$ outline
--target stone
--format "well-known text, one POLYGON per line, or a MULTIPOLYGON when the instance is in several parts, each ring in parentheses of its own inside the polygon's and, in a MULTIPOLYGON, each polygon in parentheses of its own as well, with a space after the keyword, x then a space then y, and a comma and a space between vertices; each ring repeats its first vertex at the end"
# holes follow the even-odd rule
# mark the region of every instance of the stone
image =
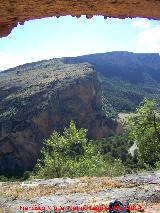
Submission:
POLYGON ((47 0, 40 1, 32 0, 26 0, 22 1, 16 0, 11 1, 9 0, 3 1, 5 0, 0 0, 0 37, 7 36, 12 30, 15 27, 19 24, 23 23, 26 21, 34 19, 38 19, 46 17, 57 16, 65 16, 67 15, 78 16, 90 14, 90 16, 97 15, 101 15, 107 17, 124 18, 128 18, 128 17, 132 18, 136 17, 149 18, 160 20, 160 1, 158 0, 98 0, 94 0, 90 1, 86 0, 55 0, 57 1, 47 0))

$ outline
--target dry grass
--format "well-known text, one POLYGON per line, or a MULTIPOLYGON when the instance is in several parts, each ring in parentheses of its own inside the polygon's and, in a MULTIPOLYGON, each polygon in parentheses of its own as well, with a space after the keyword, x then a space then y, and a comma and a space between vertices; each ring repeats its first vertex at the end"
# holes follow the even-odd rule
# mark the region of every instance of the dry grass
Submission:
POLYGON ((137 203, 140 205, 144 208, 144 213, 160 213, 160 203, 149 203, 148 201, 146 202, 137 203))
POLYGON ((0 197, 5 197, 9 198, 10 197, 13 199, 22 199, 29 200, 35 197, 39 197, 46 196, 52 194, 63 194, 82 193, 92 193, 102 191, 109 188, 119 188, 125 186, 121 183, 120 183, 113 181, 113 180, 106 177, 97 178, 95 177, 81 177, 79 183, 71 184, 64 187, 42 185, 29 187, 25 188, 21 187, 21 183, 6 183, 2 184, 0 192, 0 197))
POLYGON ((15 199, 22 199, 29 200, 35 197, 45 196, 46 195, 53 194, 57 191, 56 188, 56 187, 47 186, 31 187, 26 188, 22 188, 20 184, 15 184, 13 183, 12 185, 10 184, 2 187, 1 191, 0 192, 0 197, 5 197, 15 199))
POLYGON ((0 213, 14 213, 12 212, 11 211, 9 208, 3 207, 4 208, 0 207, 0 213))
POLYGON ((59 193, 63 193, 67 194, 74 193, 94 193, 102 191, 106 189, 119 188, 124 187, 124 184, 114 181, 112 179, 105 177, 98 177, 100 178, 92 177, 81 177, 80 179, 80 183, 68 186, 68 187, 62 190, 59 190, 59 193))
MULTIPOLYGON (((90 193, 88 194, 94 193, 105 190, 106 189, 119 188, 126 187, 130 187, 130 185, 126 186, 127 185, 118 182, 106 177, 98 177, 100 178, 92 177, 82 177, 78 179, 80 180, 80 182, 76 184, 71 184, 65 187, 51 186, 42 185, 36 186, 33 185, 26 188, 23 188, 19 182, 9 183, 5 183, 1 184, 0 189, 0 197, 5 197, 15 199, 20 199, 29 200, 35 197, 38 197, 47 196, 51 194, 60 194, 65 195, 75 193, 90 193)), ((160 213, 160 203, 149 203, 144 202, 142 203, 135 204, 135 206, 140 205, 145 209, 144 213, 160 213)), ((107 198, 97 199, 97 198, 93 196, 88 201, 88 205, 91 206, 105 206, 110 202, 107 198)), ((8 208, 4 208, 0 207, 0 212, 3 213, 11 213, 10 209, 8 208)), ((137 211, 131 211, 131 213, 135 212, 139 212, 137 211)), ((103 211, 103 213, 107 213, 107 211, 103 211)))

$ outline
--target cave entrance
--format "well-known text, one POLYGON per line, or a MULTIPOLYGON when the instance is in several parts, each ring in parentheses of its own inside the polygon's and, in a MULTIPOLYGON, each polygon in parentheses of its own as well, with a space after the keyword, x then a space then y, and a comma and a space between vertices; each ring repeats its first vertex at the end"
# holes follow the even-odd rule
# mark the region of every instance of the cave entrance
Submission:
POLYGON ((67 17, 51 18, 30 21, 14 29, 10 35, 0 40, 0 71, 1 104, 0 109, 1 113, 0 122, 1 138, 0 149, 3 155, 0 163, 9 167, 2 167, 2 171, 14 171, 18 168, 25 169, 31 169, 39 154, 42 144, 43 139, 49 136, 53 129, 58 130, 62 132, 64 127, 68 125, 69 121, 72 119, 81 127, 89 129, 89 138, 99 138, 105 137, 120 133, 124 130, 115 121, 120 113, 126 114, 133 112, 145 96, 155 99, 159 102, 160 98, 160 80, 159 76, 160 64, 160 26, 158 21, 137 18, 135 19, 105 19, 101 16, 89 17, 82 16, 78 19, 74 17, 68 16, 67 17))

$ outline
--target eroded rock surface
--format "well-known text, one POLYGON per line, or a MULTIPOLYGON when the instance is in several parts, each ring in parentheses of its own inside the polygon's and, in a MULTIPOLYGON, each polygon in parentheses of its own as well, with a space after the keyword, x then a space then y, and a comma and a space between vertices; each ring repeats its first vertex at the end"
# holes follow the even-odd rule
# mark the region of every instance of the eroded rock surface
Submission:
MULTIPOLYGON (((19 210, 20 206, 25 206, 30 208, 28 212, 32 213, 35 212, 30 209, 36 205, 37 206, 46 208, 47 212, 53 212, 53 207, 59 207, 61 206, 67 208, 67 206, 74 207, 78 206, 79 208, 84 205, 89 206, 97 206, 95 205, 103 206, 101 205, 107 206, 111 200, 117 199, 123 201, 127 201, 131 204, 139 204, 144 208, 145 212, 152 213, 160 213, 159 205, 160 207, 160 171, 156 172, 147 172, 139 174, 133 175, 124 176, 110 179, 106 177, 100 178, 95 177, 89 178, 79 178, 75 179, 65 178, 49 180, 35 180, 30 182, 18 183, 10 183, 10 186, 13 191, 14 192, 6 197, 7 191, 10 189, 4 186, 8 183, 1 183, 1 188, 3 192, 1 192, 0 204, 4 209, 7 208, 12 212, 15 212, 19 210), (19 187, 19 194, 15 200, 14 187, 19 187), (31 196, 28 200, 27 197, 24 200, 25 189, 27 196, 32 188, 34 192, 32 192, 31 196), (35 192, 40 188, 43 189, 43 196, 41 191, 41 196, 35 192), (51 210, 48 209, 50 206, 51 210)), ((77 212, 96 212, 94 211, 79 211, 77 212)), ((66 212, 76 212, 71 210, 69 211, 63 211, 66 212)), ((133 211, 134 213, 139 211, 133 211)))
POLYGON ((23 24, 27 20, 35 19, 39 18, 55 16, 59 17, 60 16, 70 15, 78 17, 85 14, 88 19, 92 18, 93 15, 101 15, 105 18, 110 17, 124 18, 131 17, 144 17, 156 19, 160 19, 160 1, 158 0, 98 0, 65 0, 44 0, 40 1, 34 0, 26 0, 22 1, 16 0, 0 0, 0 37, 8 35, 14 27, 15 27, 19 24, 23 24))
POLYGON ((91 65, 87 64, 72 65, 62 63, 59 59, 52 59, 52 60, 33 63, 20 66, 1 73, 0 74, 0 174, 21 174, 25 170, 31 169, 38 157, 42 144, 44 138, 48 138, 52 131, 56 130, 62 133, 65 127, 68 127, 71 120, 74 120, 78 128, 82 127, 88 129, 88 138, 100 138, 116 133, 117 123, 111 120, 106 118, 102 110, 100 86, 99 85, 96 74, 91 65))

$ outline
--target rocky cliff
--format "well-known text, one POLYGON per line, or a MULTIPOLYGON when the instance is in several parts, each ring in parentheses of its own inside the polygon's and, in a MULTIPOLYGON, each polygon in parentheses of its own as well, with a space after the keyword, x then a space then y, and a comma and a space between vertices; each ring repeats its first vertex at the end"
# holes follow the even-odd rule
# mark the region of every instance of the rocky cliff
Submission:
POLYGON ((63 131, 64 127, 68 126, 70 120, 74 120, 76 123, 78 128, 83 127, 88 129, 88 137, 93 138, 100 138, 112 134, 116 131, 116 123, 107 119, 102 111, 100 89, 96 74, 91 65, 83 63, 84 64, 64 64, 58 59, 52 59, 52 60, 23 65, 0 73, 0 174, 20 174, 24 171, 32 168, 39 155, 42 145, 43 139, 48 137, 53 130, 63 131))

